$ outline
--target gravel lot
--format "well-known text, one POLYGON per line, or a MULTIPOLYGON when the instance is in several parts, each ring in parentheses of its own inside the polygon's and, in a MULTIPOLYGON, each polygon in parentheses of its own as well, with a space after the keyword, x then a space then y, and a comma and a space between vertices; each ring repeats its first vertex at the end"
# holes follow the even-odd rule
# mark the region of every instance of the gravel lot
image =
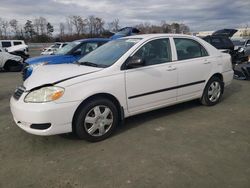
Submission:
POLYGON ((132 117, 126 120, 125 124, 119 127, 115 135, 107 140, 97 143, 90 143, 76 139, 70 134, 46 137, 35 136, 24 132, 14 124, 9 107, 9 99, 14 90, 21 82, 21 73, 8 73, 0 72, 0 173, 0 187, 54 187, 115 188, 121 187, 150 188, 157 187, 186 188, 190 187, 205 188, 225 188, 229 187, 236 188, 250 188, 250 82, 234 80, 231 86, 226 89, 223 99, 219 104, 213 107, 202 106, 196 101, 189 102, 132 117))

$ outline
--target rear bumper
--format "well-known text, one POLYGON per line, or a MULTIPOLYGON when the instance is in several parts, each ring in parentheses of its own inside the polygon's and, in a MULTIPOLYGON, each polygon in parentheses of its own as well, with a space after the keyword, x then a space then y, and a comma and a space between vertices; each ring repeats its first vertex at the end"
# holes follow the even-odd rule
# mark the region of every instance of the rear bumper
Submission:
POLYGON ((233 79, 234 71, 232 70, 228 71, 222 73, 223 77, 224 85, 225 87, 231 84, 233 79))

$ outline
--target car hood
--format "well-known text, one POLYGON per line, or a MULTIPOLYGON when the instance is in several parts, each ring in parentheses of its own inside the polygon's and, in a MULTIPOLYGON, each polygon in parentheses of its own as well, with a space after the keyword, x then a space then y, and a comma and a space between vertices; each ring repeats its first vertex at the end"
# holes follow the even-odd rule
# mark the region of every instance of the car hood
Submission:
POLYGON ((233 29, 224 29, 216 31, 212 34, 212 36, 216 36, 220 35, 221 36, 231 37, 239 30, 233 29))
POLYGON ((26 60, 26 63, 31 64, 41 63, 44 62, 52 63, 61 62, 59 61, 63 62, 68 63, 64 61, 67 60, 65 59, 72 57, 69 55, 49 55, 45 56, 41 56, 30 58, 26 60))
POLYGON ((26 90, 30 90, 34 88, 39 87, 43 85, 49 85, 54 84, 78 77, 93 73, 101 70, 104 68, 99 68, 81 65, 73 64, 62 64, 58 65, 46 65, 35 68, 32 74, 23 84, 26 89, 26 90))

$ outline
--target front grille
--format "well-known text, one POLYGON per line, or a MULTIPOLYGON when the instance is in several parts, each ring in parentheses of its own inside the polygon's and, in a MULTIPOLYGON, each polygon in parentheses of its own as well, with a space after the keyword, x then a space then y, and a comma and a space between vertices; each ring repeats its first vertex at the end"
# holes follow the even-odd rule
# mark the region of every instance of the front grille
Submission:
POLYGON ((13 97, 17 100, 19 100, 20 96, 21 97, 25 90, 25 87, 21 86, 17 88, 14 93, 13 97))

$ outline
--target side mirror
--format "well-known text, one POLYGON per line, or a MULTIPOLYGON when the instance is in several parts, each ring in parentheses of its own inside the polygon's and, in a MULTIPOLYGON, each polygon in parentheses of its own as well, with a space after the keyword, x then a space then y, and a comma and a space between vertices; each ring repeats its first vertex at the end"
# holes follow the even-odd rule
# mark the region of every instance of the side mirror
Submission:
POLYGON ((141 57, 133 56, 134 57, 130 57, 127 61, 127 63, 126 63, 128 68, 135 68, 143 66, 145 63, 143 59, 141 57))

